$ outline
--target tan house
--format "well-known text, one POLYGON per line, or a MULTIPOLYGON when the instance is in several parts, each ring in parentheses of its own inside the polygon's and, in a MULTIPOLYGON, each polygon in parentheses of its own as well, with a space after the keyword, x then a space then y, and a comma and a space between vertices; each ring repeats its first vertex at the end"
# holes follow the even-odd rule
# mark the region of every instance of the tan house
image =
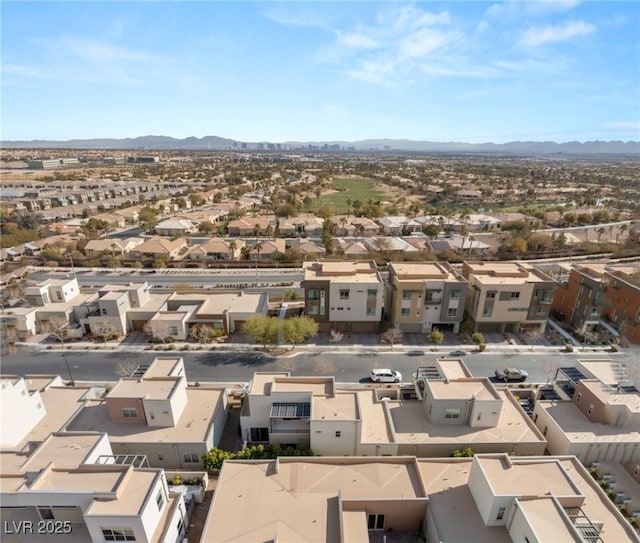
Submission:
POLYGON ((402 541, 503 543, 524 542, 574 542, 597 541, 601 543, 638 542, 640 538, 586 469, 573 457, 511 457, 506 454, 480 454, 472 458, 358 457, 281 457, 275 460, 227 461, 223 465, 200 543, 220 543, 230 541, 303 541, 311 543, 368 543, 374 541, 402 541))
POLYGON ((0 511, 3 521, 2 541, 22 541, 41 542, 58 540, 73 543, 116 541, 155 541, 181 543, 189 520, 183 493, 170 491, 164 469, 150 469, 142 459, 119 457, 113 454, 106 434, 96 432, 80 433, 51 433, 33 450, 25 454, 3 452, 0 470, 3 482, 0 492, 0 511))
POLYGON ((245 242, 240 239, 229 242, 220 238, 213 238, 203 243, 193 247, 186 256, 188 260, 237 260, 241 253, 241 249, 245 246, 245 242))
POLYGON ((622 380, 612 361, 602 360, 580 360, 575 368, 561 368, 556 375, 554 385, 541 388, 534 408, 533 419, 538 428, 548 439, 548 451, 552 454, 575 455, 585 466, 591 466, 594 462, 605 461, 621 463, 633 462, 640 463, 640 392, 631 381, 622 380))
POLYGON ((268 229, 275 231, 275 220, 267 217, 260 216, 258 217, 245 217, 229 221, 227 228, 228 234, 235 237, 240 236, 244 237, 253 236, 264 236, 268 234, 268 229))
POLYGON ((358 260, 349 262, 321 260, 321 261, 303 263, 306 314, 318 323, 320 331, 335 329, 347 332, 376 332, 381 319, 384 293, 384 283, 373 260, 358 260))
POLYGON ((543 333, 552 303, 554 291, 557 285, 555 280, 530 265, 520 262, 496 262, 468 261, 463 264, 462 274, 469 283, 465 307, 466 315, 473 321, 475 331, 485 332, 516 333, 523 330, 543 333))
POLYGON ((248 253, 251 260, 271 260, 280 255, 284 255, 286 251, 286 239, 268 239, 266 240, 262 240, 252 243, 249 247, 249 251, 248 253))
POLYGON ((388 266, 389 273, 387 305, 390 321, 393 326, 404 332, 429 332, 434 329, 457 332, 464 315, 464 307, 467 291, 467 281, 447 262, 424 262, 418 263, 390 262, 388 266))
POLYGON ((433 367, 418 368, 416 386, 403 388, 397 386, 355 390, 336 386, 333 377, 294 377, 285 372, 255 373, 241 414, 242 439, 255 444, 296 445, 311 449, 318 455, 414 455, 422 457, 450 456, 455 450, 471 446, 475 452, 515 452, 532 455, 545 453, 546 440, 520 407, 512 394, 506 389, 496 389, 487 378, 473 378, 460 359, 439 359, 433 367))
POLYGON ((188 387, 182 357, 157 357, 151 365, 139 367, 135 376, 121 379, 103 398, 88 401, 75 417, 66 424, 65 430, 74 432, 101 431, 107 433, 114 453, 122 455, 145 455, 150 466, 171 469, 202 470, 202 456, 212 448, 218 445, 227 419, 227 397, 223 389, 210 387, 188 387))
POLYGON ((114 255, 123 255, 129 253, 144 242, 144 238, 132 237, 134 238, 122 239, 105 239, 89 240, 82 251, 88 256, 102 253, 106 253, 114 255))
POLYGON ((165 257, 171 259, 175 258, 187 248, 187 240, 180 238, 175 240, 171 240, 160 237, 154 237, 147 240, 143 243, 137 246, 131 253, 132 257, 145 258, 150 258, 165 257))
POLYGON ((181 218, 171 218, 159 222, 154 228, 156 233, 161 236, 185 236, 197 232, 197 229, 199 222, 193 220, 181 218))

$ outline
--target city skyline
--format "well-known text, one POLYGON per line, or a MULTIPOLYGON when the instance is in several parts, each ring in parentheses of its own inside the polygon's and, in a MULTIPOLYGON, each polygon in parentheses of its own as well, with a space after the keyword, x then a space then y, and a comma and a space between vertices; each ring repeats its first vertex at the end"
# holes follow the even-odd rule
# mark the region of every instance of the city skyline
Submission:
POLYGON ((4 2, 2 22, 2 140, 120 138, 155 134, 179 138, 212 134, 243 141, 323 141, 380 138, 466 142, 640 140, 640 9, 635 2, 567 2, 311 2, 234 2, 69 2, 4 2))

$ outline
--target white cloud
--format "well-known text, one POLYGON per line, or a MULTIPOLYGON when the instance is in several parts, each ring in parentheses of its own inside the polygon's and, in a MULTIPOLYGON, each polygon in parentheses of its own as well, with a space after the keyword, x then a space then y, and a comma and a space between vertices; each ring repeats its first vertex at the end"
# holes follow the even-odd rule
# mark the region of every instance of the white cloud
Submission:
POLYGON ((640 130, 640 121, 618 121, 616 122, 605 123, 605 127, 610 128, 625 130, 640 130))
POLYGON ((536 46, 544 44, 565 41, 569 40, 575 37, 588 35, 596 31, 596 27, 592 24, 582 21, 568 21, 562 24, 537 27, 532 27, 527 30, 519 41, 520 44, 526 46, 536 46))
POLYGON ((56 47, 79 58, 98 63, 105 62, 129 61, 138 62, 147 62, 155 58, 155 56, 147 53, 130 49, 104 42, 95 40, 64 36, 54 42, 50 42, 50 46, 56 47))
POLYGON ((345 47, 351 49, 371 49, 376 48, 379 44, 377 40, 370 36, 362 32, 345 32, 337 31, 337 45, 340 47, 345 47))
POLYGON ((505 2, 495 3, 485 10, 484 15, 488 17, 515 18, 525 15, 535 16, 550 13, 566 12, 570 11, 580 3, 578 0, 537 0, 533 1, 525 0, 510 0, 505 2))

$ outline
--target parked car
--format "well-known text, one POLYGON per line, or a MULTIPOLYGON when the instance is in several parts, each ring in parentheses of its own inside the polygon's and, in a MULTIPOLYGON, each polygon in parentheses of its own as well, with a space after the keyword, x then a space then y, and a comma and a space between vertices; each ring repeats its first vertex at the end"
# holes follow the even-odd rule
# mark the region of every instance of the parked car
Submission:
POLYGON ((462 350, 457 350, 449 353, 450 356, 459 357, 466 356, 467 354, 467 352, 462 350))
POLYGON ((505 368, 503 369, 499 369, 495 371, 495 377, 500 380, 509 381, 525 381, 528 376, 528 372, 524 370, 515 368, 505 368))
POLYGON ((387 369, 372 369, 370 378, 373 382, 382 383, 397 383, 401 381, 402 377, 401 373, 395 370, 387 369))

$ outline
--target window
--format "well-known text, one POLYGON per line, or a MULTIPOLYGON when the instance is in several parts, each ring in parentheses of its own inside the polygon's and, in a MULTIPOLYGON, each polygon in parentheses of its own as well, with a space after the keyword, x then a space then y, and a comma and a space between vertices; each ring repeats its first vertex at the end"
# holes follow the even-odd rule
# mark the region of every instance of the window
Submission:
POLYGON ((576 394, 576 403, 579 403, 582 397, 582 393, 580 392, 576 394))
POLYGON ((103 315, 107 315, 107 309, 105 308, 101 308, 101 314, 103 315))
POLYGON ((501 507, 498 509, 498 513, 496 519, 499 520, 503 519, 504 518, 505 510, 506 510, 505 507, 501 507))
POLYGON ((176 326, 169 326, 169 334, 172 336, 177 336, 178 332, 178 330, 176 326))
POLYGON ((375 316, 376 314, 376 308, 374 307, 367 307, 366 311, 366 315, 369 316, 375 316))
POLYGON ((137 418, 137 410, 136 408, 128 407, 123 407, 122 409, 121 407, 122 416, 125 418, 137 418))
POLYGON ((184 524, 182 518, 179 518, 178 520, 177 527, 177 531, 180 537, 182 537, 184 534, 184 524))
POLYGON ((164 497, 162 491, 163 490, 160 490, 157 495, 156 497, 156 501, 159 510, 162 510, 162 508, 164 504, 164 497))
POLYGON ((309 305, 307 308, 307 313, 310 315, 317 315, 318 313, 318 306, 316 305, 309 305))
POLYGON ((459 300, 461 295, 461 291, 451 291, 450 294, 450 300, 459 300))
POLYGON ((315 300, 318 299, 318 293, 317 289, 313 288, 315 289, 308 289, 307 294, 307 299, 311 300, 315 300))
POLYGON ((377 290, 373 289, 369 289, 368 291, 367 289, 367 299, 370 300, 376 300, 377 298, 377 290))
POLYGON ((446 409, 445 410, 445 419, 457 419, 460 417, 461 409, 459 408, 448 408, 446 409))
POLYGON ((589 406, 587 410, 587 415, 591 415, 594 408, 594 406, 593 404, 589 404, 589 406))
POLYGON ((119 527, 111 527, 107 528, 101 528, 102 533, 105 541, 136 541, 133 529, 129 528, 119 527))
POLYGON ((448 311, 447 316, 449 317, 453 317, 457 316, 457 308, 448 308, 448 311))
POLYGON ((409 316, 410 314, 410 308, 401 308, 400 315, 403 316, 409 316))
POLYGON ((383 530, 384 528, 385 515, 381 514, 368 514, 368 530, 383 530))
POLYGON ((514 291, 510 293, 510 299, 513 300, 518 300, 520 297, 520 292, 518 291, 514 291))
POLYGON ((410 300, 412 296, 412 291, 410 290, 403 290, 402 295, 402 299, 405 300, 410 300))
POLYGON ((335 437, 339 438, 340 436, 341 438, 341 431, 335 431, 335 437))
POLYGON ((251 442, 269 442, 269 435, 268 428, 251 428, 251 442))
POLYGON ((495 299, 496 295, 496 291, 488 291, 486 294, 486 299, 495 299))
POLYGON ((340 289, 339 292, 339 297, 341 300, 345 300, 349 299, 350 290, 348 289, 340 289))
POLYGON ((548 426, 545 426, 543 431, 543 435, 546 436, 548 431, 548 426))
POLYGON ((483 310, 482 316, 485 317, 491 317, 492 315, 492 307, 485 307, 483 310))
POLYGON ((187 463, 199 463, 199 458, 198 454, 194 453, 185 453, 184 456, 184 462, 187 463))

